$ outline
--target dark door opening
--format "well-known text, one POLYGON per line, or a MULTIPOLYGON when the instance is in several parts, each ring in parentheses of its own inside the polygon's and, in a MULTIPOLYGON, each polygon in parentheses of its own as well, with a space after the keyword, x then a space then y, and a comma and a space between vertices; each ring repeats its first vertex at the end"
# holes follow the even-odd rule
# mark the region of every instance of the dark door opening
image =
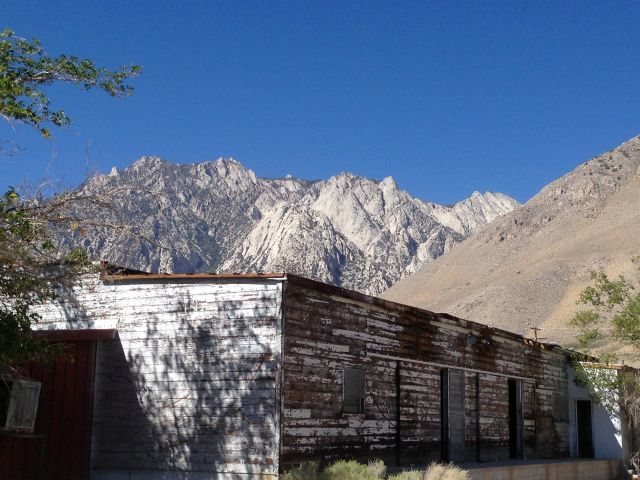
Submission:
POLYGON ((577 432, 578 456, 582 458, 594 458, 594 450, 592 432, 591 400, 578 400, 576 403, 577 432))
POLYGON ((523 458, 523 438, 522 433, 523 427, 522 404, 522 383, 520 380, 508 379, 509 413, 509 442, 510 458, 523 458))
POLYGON ((465 398, 464 371, 444 369, 441 374, 441 392, 442 422, 442 459, 447 462, 452 461, 456 461, 460 462, 465 460, 465 445, 464 441, 465 427, 465 415, 464 402, 465 398))

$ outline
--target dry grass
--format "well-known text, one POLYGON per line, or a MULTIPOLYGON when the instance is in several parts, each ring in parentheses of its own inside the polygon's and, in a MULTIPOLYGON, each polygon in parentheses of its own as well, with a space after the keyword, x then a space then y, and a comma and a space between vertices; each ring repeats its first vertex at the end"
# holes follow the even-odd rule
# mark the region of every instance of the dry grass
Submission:
POLYGON ((425 472, 422 480, 470 480, 469 473, 459 467, 452 464, 445 465, 441 464, 432 463, 425 472))
POLYGON ((445 464, 432 463, 425 471, 406 471, 389 477, 389 480, 469 480, 470 478, 468 472, 452 464, 444 465, 445 464))
POLYGON ((380 460, 374 460, 365 465, 357 462, 340 460, 326 468, 323 472, 318 472, 318 462, 307 462, 289 471, 283 476, 283 480, 383 480, 387 478, 391 480, 470 480, 468 472, 452 464, 447 465, 432 463, 425 471, 406 471, 386 477, 386 465, 380 460))
POLYGON ((373 461, 366 465, 353 461, 337 461, 326 469, 323 473, 322 480, 381 480, 385 478, 386 468, 382 461, 373 461))

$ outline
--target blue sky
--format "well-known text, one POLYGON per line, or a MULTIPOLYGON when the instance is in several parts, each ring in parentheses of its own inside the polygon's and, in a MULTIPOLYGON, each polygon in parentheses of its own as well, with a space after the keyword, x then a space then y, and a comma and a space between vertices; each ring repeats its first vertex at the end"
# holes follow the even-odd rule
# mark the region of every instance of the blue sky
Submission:
POLYGON ((400 187, 423 199, 444 203, 456 202, 476 190, 502 191, 523 201, 580 163, 640 133, 640 2, 634 1, 331 1, 205 1, 199 2, 139 1, 19 1, 0 6, 0 20, 22 37, 38 37, 51 54, 67 53, 88 57, 107 67, 135 63, 144 66, 144 74, 134 81, 135 96, 115 100, 97 92, 88 94, 68 87, 51 89, 53 105, 64 109, 75 123, 70 127, 56 132, 54 141, 46 141, 24 127, 0 124, 0 137, 22 148, 16 155, 0 157, 0 185, 18 185, 25 179, 36 184, 44 174, 73 187, 88 173, 124 167, 143 155, 157 155, 174 162, 198 162, 232 155, 262 177, 292 175, 309 179, 324 178, 345 171, 377 179, 392 175, 400 187))

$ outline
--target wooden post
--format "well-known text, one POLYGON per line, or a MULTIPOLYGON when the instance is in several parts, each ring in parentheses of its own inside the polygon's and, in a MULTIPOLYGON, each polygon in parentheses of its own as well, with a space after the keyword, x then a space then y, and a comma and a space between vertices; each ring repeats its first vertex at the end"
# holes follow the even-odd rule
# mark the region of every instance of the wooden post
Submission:
POLYGON ((480 422, 480 374, 476 372, 475 381, 475 404, 476 414, 475 423, 476 449, 476 461, 481 463, 481 455, 480 422))
POLYGON ((400 390, 401 386, 401 372, 400 361, 396 361, 395 382, 396 380, 396 429, 395 440, 396 446, 395 451, 396 456, 395 463, 396 461, 396 466, 400 466, 401 454, 401 394, 400 390))

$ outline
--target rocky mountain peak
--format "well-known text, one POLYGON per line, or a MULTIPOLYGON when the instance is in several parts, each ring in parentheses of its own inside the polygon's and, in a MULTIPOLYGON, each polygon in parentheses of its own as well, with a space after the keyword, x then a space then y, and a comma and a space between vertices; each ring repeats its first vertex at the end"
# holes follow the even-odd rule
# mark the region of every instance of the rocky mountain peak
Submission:
POLYGON ((223 158, 198 164, 174 164, 155 157, 143 157, 115 176, 99 175, 89 180, 83 187, 87 192, 104 193, 115 185, 131 184, 132 191, 145 192, 126 198, 119 197, 111 215, 140 228, 140 235, 115 238, 111 232, 101 229, 83 237, 76 231, 72 240, 83 242, 95 259, 105 259, 124 266, 149 271, 198 272, 222 272, 289 271, 369 293, 377 293, 441 255, 491 220, 515 207, 518 202, 500 194, 478 194, 451 207, 425 202, 399 189, 391 176, 379 181, 344 172, 326 180, 308 181, 289 176, 283 179, 262 179, 235 159, 223 158))
POLYGON ((397 185, 395 181, 392 176, 387 176, 379 183, 380 187, 386 189, 398 189, 397 185))
POLYGON ((155 156, 141 156, 138 160, 134 161, 132 165, 128 168, 134 170, 138 170, 142 168, 155 168, 160 166, 168 162, 159 157, 155 156))
POLYGON ((240 162, 232 158, 220 158, 214 162, 215 172, 231 191, 237 192, 237 191, 250 189, 256 184, 257 178, 254 171, 244 167, 240 162))

